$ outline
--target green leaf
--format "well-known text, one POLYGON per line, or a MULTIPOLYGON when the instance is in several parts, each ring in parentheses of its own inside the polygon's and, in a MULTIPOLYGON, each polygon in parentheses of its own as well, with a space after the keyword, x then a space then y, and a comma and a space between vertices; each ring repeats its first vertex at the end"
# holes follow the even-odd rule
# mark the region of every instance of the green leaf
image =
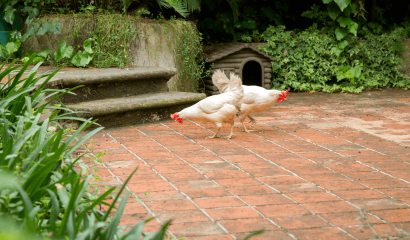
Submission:
POLYGON ((344 38, 347 34, 347 31, 344 29, 339 27, 335 30, 335 34, 338 41, 339 41, 344 38))
POLYGON ((7 52, 11 55, 16 52, 17 52, 20 47, 21 44, 20 41, 15 41, 17 42, 9 42, 6 44, 6 48, 7 52))
POLYGON ((45 22, 40 28, 37 33, 39 35, 43 35, 47 33, 51 33, 60 34, 61 32, 61 23, 59 22, 52 23, 48 22, 45 22))
POLYGON ((27 17, 26 22, 25 20, 25 25, 29 26, 32 22, 34 18, 30 17, 27 17))
POLYGON ((342 12, 343 12, 346 7, 350 4, 351 0, 334 0, 342 12))
POLYGON ((13 24, 15 16, 14 13, 17 10, 13 8, 12 8, 7 11, 6 12, 4 16, 4 19, 7 23, 12 24, 13 24))
POLYGON ((337 20, 339 22, 340 26, 344 28, 345 27, 349 25, 352 21, 349 17, 340 16, 337 20))
POLYGON ((158 4, 163 7, 167 8, 167 9, 172 7, 172 8, 182 16, 185 17, 187 17, 190 13, 184 1, 166 0, 158 0, 158 4))
POLYGON ((337 81, 338 81, 342 80, 346 78, 344 72, 340 71, 338 73, 337 71, 336 78, 337 76, 337 81))
POLYGON ((7 40, 6 38, 6 42, 12 42, 21 41, 22 37, 20 32, 16 30, 11 31, 8 35, 7 40))
POLYGON ((28 62, 29 58, 30 57, 25 57, 20 60, 25 64, 28 62))
POLYGON ((353 69, 350 69, 350 70, 344 73, 345 77, 350 79, 355 77, 354 76, 354 75, 351 70, 353 69))
POLYGON ((83 46, 85 50, 87 53, 92 54, 93 52, 92 47, 91 49, 92 40, 93 40, 92 38, 88 38, 88 39, 84 41, 83 46))
POLYGON ((349 25, 348 28, 350 32, 356 36, 357 36, 358 23, 357 25, 357 23, 352 21, 349 25))
POLYGON ((351 66, 349 65, 341 65, 343 66, 339 66, 338 69, 340 71, 344 73, 351 69, 351 66))
POLYGON ((0 57, 6 57, 7 53, 7 50, 5 45, 1 44, 0 45, 0 57))
POLYGON ((70 58, 72 55, 74 50, 72 46, 67 45, 65 41, 62 41, 59 48, 55 51, 54 55, 55 59, 56 62, 60 61, 63 58, 70 58))
POLYGON ((26 33, 24 34, 22 38, 22 42, 23 42, 28 38, 34 36, 38 29, 40 25, 38 24, 40 23, 34 23, 33 26, 29 26, 27 29, 26 33))
POLYGON ((71 60, 70 62, 76 66, 79 67, 84 67, 92 60, 93 56, 91 56, 86 52, 78 51, 71 60))
POLYGON ((47 56, 53 51, 50 49, 47 49, 43 50, 37 54, 38 56, 44 58, 44 59, 48 57, 47 56))
POLYGON ((330 17, 331 17, 333 21, 335 21, 337 17, 338 17, 341 12, 339 8, 336 4, 336 3, 333 2, 327 5, 327 7, 328 13, 330 17))
POLYGON ((338 58, 340 55, 342 51, 343 53, 343 50, 338 48, 339 47, 333 47, 332 50, 332 52, 336 54, 338 58))
MULTIPOLYGON (((118 225, 120 222, 121 217, 123 213, 125 206, 131 192, 127 192, 116 211, 116 212, 110 223, 108 227, 107 226, 106 235, 107 239, 114 239, 114 236, 117 231, 118 225)), ((114 202, 113 205, 115 204, 114 202)))
POLYGON ((255 236, 259 235, 263 233, 264 233, 265 230, 259 230, 257 231, 252 232, 248 234, 247 234, 245 238, 241 239, 244 240, 248 240, 255 236))
POLYGON ((334 1, 332 0, 322 0, 324 4, 328 4, 334 1))
POLYGON ((344 16, 349 17, 350 17, 350 14, 352 10, 350 5, 346 7, 343 12, 344 16))
POLYGON ((343 50, 349 43, 347 40, 343 40, 345 41, 342 41, 338 43, 338 47, 343 50))
POLYGON ((33 17, 37 17, 38 16, 40 12, 38 8, 34 7, 30 13, 29 11, 29 16, 35 18, 33 17))
POLYGON ((40 62, 44 62, 44 58, 40 57, 36 57, 33 61, 33 64, 36 64, 40 62))
POLYGON ((357 12, 357 4, 355 3, 353 3, 349 6, 351 6, 351 12, 355 15, 357 12))
POLYGON ((349 71, 348 72, 355 77, 359 78, 361 75, 362 69, 364 69, 360 66, 356 66, 356 67, 349 69, 349 71))

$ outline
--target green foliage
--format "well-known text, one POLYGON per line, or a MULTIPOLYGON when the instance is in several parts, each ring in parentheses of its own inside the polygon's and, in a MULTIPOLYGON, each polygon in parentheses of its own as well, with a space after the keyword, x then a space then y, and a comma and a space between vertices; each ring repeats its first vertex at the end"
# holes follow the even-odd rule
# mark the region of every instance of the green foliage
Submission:
POLYGON ((263 35, 267 41, 266 45, 259 48, 269 55, 276 58, 277 62, 272 62, 273 80, 272 88, 283 89, 291 88, 297 91, 353 92, 359 92, 365 89, 376 89, 386 87, 410 87, 410 79, 399 71, 399 63, 403 60, 399 49, 403 50, 402 40, 406 37, 407 31, 402 28, 398 28, 394 31, 377 36, 369 34, 363 39, 351 35, 346 37, 350 44, 337 41, 331 33, 323 33, 313 26, 309 29, 299 32, 286 31, 284 26, 269 27, 263 35), (339 48, 344 48, 343 53, 339 48))
POLYGON ((206 60, 204 55, 202 52, 201 38, 201 34, 197 31, 196 27, 189 23, 179 21, 181 22, 176 22, 177 26, 176 29, 179 35, 179 39, 176 43, 177 48, 176 51, 176 63, 179 65, 178 80, 181 90, 187 91, 189 89, 194 92, 198 92, 199 90, 202 79, 210 74, 211 69, 205 70, 205 66, 206 60), (184 89, 183 86, 187 86, 188 89, 184 89))
POLYGON ((334 50, 334 52, 342 52, 349 43, 348 39, 344 39, 347 34, 347 30, 356 37, 357 35, 357 30, 359 25, 351 19, 351 14, 357 15, 357 3, 351 3, 351 0, 323 0, 323 3, 327 4, 327 9, 329 15, 333 21, 337 21, 339 23, 339 27, 334 30, 337 40, 340 41, 338 45, 338 50, 334 50))
POLYGON ((202 34, 203 33, 205 41, 228 42, 233 40, 236 41, 245 41, 243 42, 257 41, 257 38, 253 37, 255 31, 261 32, 265 31, 269 23, 278 25, 283 24, 285 20, 295 18, 288 14, 290 8, 288 2, 283 0, 273 1, 275 2, 255 1, 247 1, 246 4, 249 4, 248 10, 241 12, 245 7, 241 5, 245 2, 236 0, 219 1, 211 0, 206 2, 206 3, 201 11, 201 17, 198 22, 198 27, 202 34), (218 6, 219 13, 215 14, 216 6, 218 6))
POLYGON ((93 55, 88 53, 89 52, 83 51, 85 52, 79 51, 73 56, 73 57, 70 61, 72 64, 78 67, 84 67, 89 64, 89 63, 92 59, 93 55))
MULTIPOLYGON (((94 57, 91 63, 92 66, 101 67, 124 67, 132 64, 133 60, 130 53, 131 50, 138 38, 139 33, 138 24, 135 17, 117 14, 99 14, 93 19, 95 22, 95 28, 88 32, 88 38, 94 39, 89 43, 94 45, 94 57)), ((82 31, 80 26, 76 26, 75 28, 78 33, 82 31)), ((81 14, 77 17, 81 18, 81 14)))
POLYGON ((200 1, 198 0, 157 0, 160 6, 167 8, 172 8, 181 15, 181 16, 186 17, 192 12, 200 9, 200 1))
POLYGON ((16 52, 17 52, 21 45, 20 41, 18 40, 15 42, 8 42, 6 45, 6 49, 8 54, 11 55, 16 52))
POLYGON ((90 38, 86 40, 85 40, 83 44, 84 52, 80 51, 77 52, 70 61, 73 64, 78 67, 84 67, 90 63, 94 56, 94 52, 91 47, 92 41, 95 40, 90 38))
POLYGON ((62 41, 59 48, 54 52, 54 54, 55 62, 59 62, 61 59, 66 58, 71 58, 72 55, 74 50, 72 46, 66 45, 68 44, 64 41, 62 41))
POLYGON ((38 30, 37 35, 43 35, 47 33, 51 33, 60 34, 61 32, 61 22, 57 22, 53 23, 45 22, 38 30))
POLYGON ((71 91, 60 89, 44 89, 45 85, 59 70, 49 74, 36 77, 36 70, 39 64, 30 70, 27 79, 21 78, 36 57, 35 53, 29 59, 25 65, 15 66, 15 60, 6 68, 3 64, 0 68, 0 77, 10 76, 7 83, 1 83, 0 94, 1 98, 0 103, 0 222, 7 221, 7 229, 0 223, 0 239, 34 239, 38 236, 44 239, 104 239, 108 240, 117 239, 163 239, 167 228, 170 222, 166 223, 159 232, 145 234, 141 231, 147 221, 139 222, 126 233, 118 225, 130 192, 126 193, 120 202, 120 195, 136 169, 131 174, 119 191, 113 198, 112 204, 107 202, 114 191, 115 187, 109 189, 99 196, 90 192, 89 185, 92 175, 83 175, 74 168, 86 154, 72 154, 82 147, 84 142, 103 128, 99 127, 78 138, 79 134, 96 121, 82 120, 72 116, 74 112, 64 106, 59 100, 60 96, 71 91), (84 121, 77 130, 65 129, 59 122, 73 120, 84 121), (52 111, 51 115, 43 121, 39 119, 48 111, 52 111), (102 212, 96 207, 100 205, 107 206, 107 212, 102 212), (10 73, 16 70, 17 74, 11 77, 10 73), (35 85, 45 78, 42 84, 35 85), (20 232, 15 231, 17 225, 20 232), (115 214, 110 213, 116 208, 115 214), (51 104, 57 102, 61 104, 51 104))

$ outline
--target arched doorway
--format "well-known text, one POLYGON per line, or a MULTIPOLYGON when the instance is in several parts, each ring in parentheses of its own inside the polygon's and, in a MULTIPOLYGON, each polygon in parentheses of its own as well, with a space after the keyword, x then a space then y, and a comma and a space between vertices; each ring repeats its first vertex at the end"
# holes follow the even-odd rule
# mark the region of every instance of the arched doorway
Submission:
POLYGON ((255 61, 247 61, 244 66, 243 64, 242 75, 242 79, 243 85, 254 85, 263 87, 262 82, 262 69, 261 64, 255 61))

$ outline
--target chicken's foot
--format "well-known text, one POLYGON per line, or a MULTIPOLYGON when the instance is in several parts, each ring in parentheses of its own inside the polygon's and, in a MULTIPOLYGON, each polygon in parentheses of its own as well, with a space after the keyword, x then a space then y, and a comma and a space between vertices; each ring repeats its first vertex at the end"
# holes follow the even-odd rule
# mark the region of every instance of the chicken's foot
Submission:
POLYGON ((218 138, 219 136, 216 135, 220 132, 221 128, 222 127, 218 127, 218 128, 214 135, 209 137, 206 137, 206 139, 218 138))
POLYGON ((250 115, 246 116, 252 121, 248 122, 253 124, 251 124, 252 128, 255 128, 256 126, 256 120, 252 117, 250 115))
POLYGON ((231 126, 231 130, 230 134, 226 137, 226 139, 230 139, 233 135, 234 122, 233 124, 232 122, 231 126))
POLYGON ((255 130, 248 130, 245 125, 245 122, 243 121, 242 120, 243 130, 244 131, 248 133, 250 133, 252 131, 257 131, 255 130))

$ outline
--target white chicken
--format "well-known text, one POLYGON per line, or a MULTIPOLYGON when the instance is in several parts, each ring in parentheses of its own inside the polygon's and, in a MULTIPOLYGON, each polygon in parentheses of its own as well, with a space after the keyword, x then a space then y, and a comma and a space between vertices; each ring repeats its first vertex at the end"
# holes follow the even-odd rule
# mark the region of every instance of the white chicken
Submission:
POLYGON ((194 105, 184 109, 171 115, 172 119, 182 124, 182 119, 187 119, 204 121, 211 122, 217 127, 217 130, 213 136, 206 138, 215 138, 220 131, 222 127, 223 123, 231 123, 231 131, 227 138, 229 139, 233 136, 234 119, 235 115, 240 111, 240 107, 242 103, 242 99, 244 96, 244 91, 241 79, 237 76, 232 75, 231 80, 227 82, 225 92, 221 94, 208 97, 200 101, 194 105))
MULTIPOLYGON (((289 90, 285 91, 273 90, 267 90, 264 88, 256 86, 249 86, 243 85, 244 91, 244 95, 243 102, 241 106, 241 112, 239 115, 239 119, 243 125, 244 131, 249 133, 249 131, 246 127, 244 121, 247 116, 251 120, 253 129, 256 125, 256 120, 249 115, 253 113, 262 112, 271 107, 276 101, 281 102, 285 99, 287 94, 289 90)), ((218 87, 220 93, 223 93, 228 90, 230 81, 222 71, 219 69, 213 74, 212 79, 214 85, 218 87)))

